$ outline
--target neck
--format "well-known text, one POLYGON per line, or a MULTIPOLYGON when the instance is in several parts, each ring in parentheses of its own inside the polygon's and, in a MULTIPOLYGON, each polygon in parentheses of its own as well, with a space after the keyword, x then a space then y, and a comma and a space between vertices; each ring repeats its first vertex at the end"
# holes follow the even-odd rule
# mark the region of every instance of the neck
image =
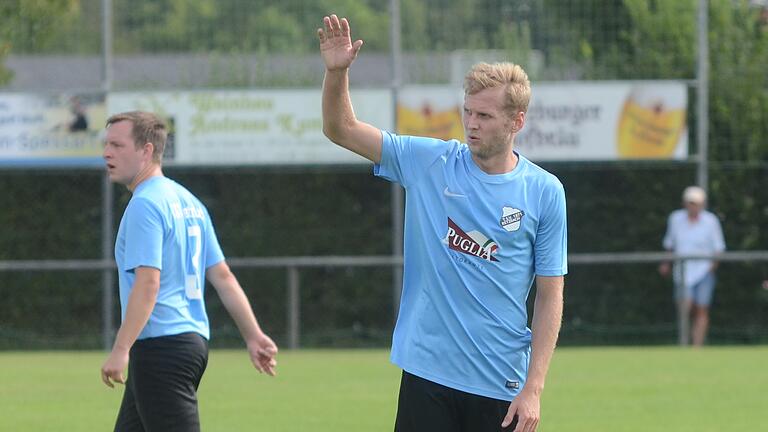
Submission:
POLYGON ((152 177, 159 176, 163 176, 162 170, 160 165, 156 163, 150 163, 139 171, 133 179, 127 186, 129 191, 134 192, 138 185, 144 181, 152 177))
POLYGON ((488 174, 502 174, 510 172, 514 170, 519 162, 519 158, 515 153, 511 147, 508 152, 487 158, 482 158, 472 153, 472 157, 477 166, 483 171, 488 174))

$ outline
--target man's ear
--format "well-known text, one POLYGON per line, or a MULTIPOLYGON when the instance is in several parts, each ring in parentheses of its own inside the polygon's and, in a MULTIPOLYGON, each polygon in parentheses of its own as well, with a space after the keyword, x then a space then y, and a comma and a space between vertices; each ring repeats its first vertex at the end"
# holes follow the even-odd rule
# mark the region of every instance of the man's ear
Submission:
POLYGON ((525 123, 525 112, 520 111, 515 114, 512 118, 512 128, 514 133, 518 133, 523 127, 525 123))
POLYGON ((155 147, 153 143, 149 142, 148 142, 144 144, 143 149, 145 156, 152 160, 155 147))

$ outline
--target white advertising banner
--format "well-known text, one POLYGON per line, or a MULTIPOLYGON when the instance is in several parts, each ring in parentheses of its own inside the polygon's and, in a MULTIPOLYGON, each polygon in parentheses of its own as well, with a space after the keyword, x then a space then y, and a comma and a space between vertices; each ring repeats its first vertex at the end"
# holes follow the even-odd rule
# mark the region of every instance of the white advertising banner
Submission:
POLYGON ((90 166, 102 164, 102 146, 99 130, 103 129, 105 108, 103 94, 79 95, 56 95, 9 93, 0 95, 0 165, 13 166, 90 166))
MULTIPOLYGON (((530 159, 541 161, 600 161, 646 159, 684 159, 688 157, 687 106, 687 90, 684 83, 669 81, 616 81, 612 82, 560 82, 534 85, 525 126, 516 139, 516 149, 530 159)), ((447 86, 441 89, 433 86, 407 86, 402 91, 398 106, 398 130, 406 134, 434 136, 444 139, 464 139, 460 113, 463 105, 463 92, 447 86)))
MULTIPOLYGON (((109 114, 134 110, 152 111, 163 116, 171 126, 173 144, 166 153, 166 161, 179 165, 295 165, 369 163, 365 159, 330 142, 322 133, 321 102, 321 89, 307 90, 214 91, 111 93, 108 99, 109 114)), ((383 129, 391 129, 393 125, 390 90, 360 90, 351 93, 357 116, 383 129)))

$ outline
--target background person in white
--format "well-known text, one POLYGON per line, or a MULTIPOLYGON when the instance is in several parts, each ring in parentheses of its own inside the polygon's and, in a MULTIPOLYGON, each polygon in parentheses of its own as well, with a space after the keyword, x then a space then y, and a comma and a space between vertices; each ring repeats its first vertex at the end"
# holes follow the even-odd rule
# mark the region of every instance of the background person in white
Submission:
POLYGON ((112 351, 101 369, 102 381, 111 388, 114 382, 127 384, 115 428, 119 431, 194 431, 200 429, 196 391, 207 364, 209 327, 204 300, 205 277, 214 286, 224 305, 235 321, 247 345, 251 362, 261 372, 274 376, 277 347, 258 325, 244 292, 224 260, 208 211, 202 203, 186 189, 163 175, 161 165, 167 134, 165 124, 151 112, 128 112, 109 117, 103 155, 110 180, 125 185, 133 194, 121 221, 115 246, 115 258, 118 269, 122 320, 112 351), (127 383, 124 374, 127 366, 128 370, 127 383))
POLYGON ((348 88, 348 70, 364 42, 351 40, 348 21, 331 14, 318 31, 321 52, 326 68, 322 97, 323 131, 332 141, 375 162, 374 174, 402 184, 407 191, 403 291, 400 312, 393 337, 392 361, 403 369, 395 430, 400 431, 461 431, 474 432, 506 430, 535 431, 540 418, 540 397, 560 326, 562 312, 563 276, 566 272, 566 226, 564 190, 558 179, 513 151, 513 139, 523 126, 531 88, 525 72, 514 64, 476 65, 465 81, 464 126, 468 144, 421 137, 397 136, 355 119, 348 88), (531 332, 527 327, 526 300, 535 277, 537 289, 531 332))
MULTIPOLYGON (((669 217, 663 243, 664 248, 679 255, 712 255, 725 251, 725 243, 720 222, 717 216, 705 209, 707 197, 705 191, 697 186, 690 186, 684 190, 682 198, 684 208, 673 211, 669 217)), ((709 311, 715 286, 715 274, 718 264, 716 260, 698 259, 686 260, 682 266, 676 263, 674 271, 675 297, 680 310, 691 312, 693 319, 691 334, 693 346, 701 346, 705 342, 709 324, 709 311)), ((659 271, 664 277, 670 273, 670 262, 660 264, 659 271)))

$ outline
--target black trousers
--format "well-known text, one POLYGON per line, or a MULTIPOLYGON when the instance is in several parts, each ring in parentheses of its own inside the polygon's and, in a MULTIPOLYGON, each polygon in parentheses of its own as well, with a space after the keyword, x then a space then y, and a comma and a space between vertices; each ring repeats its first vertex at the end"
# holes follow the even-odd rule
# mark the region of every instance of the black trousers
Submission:
POLYGON ((194 432, 200 430, 199 416, 196 392, 207 365, 208 357, 208 341, 197 333, 183 333, 183 334, 138 340, 131 348, 126 385, 115 427, 115 432, 164 432, 173 431, 194 432))
POLYGON ((453 389, 421 378, 404 371, 402 375, 395 428, 395 432, 489 432, 512 431, 516 425, 516 420, 509 426, 502 429, 501 424, 508 410, 510 402, 476 395, 453 389))

